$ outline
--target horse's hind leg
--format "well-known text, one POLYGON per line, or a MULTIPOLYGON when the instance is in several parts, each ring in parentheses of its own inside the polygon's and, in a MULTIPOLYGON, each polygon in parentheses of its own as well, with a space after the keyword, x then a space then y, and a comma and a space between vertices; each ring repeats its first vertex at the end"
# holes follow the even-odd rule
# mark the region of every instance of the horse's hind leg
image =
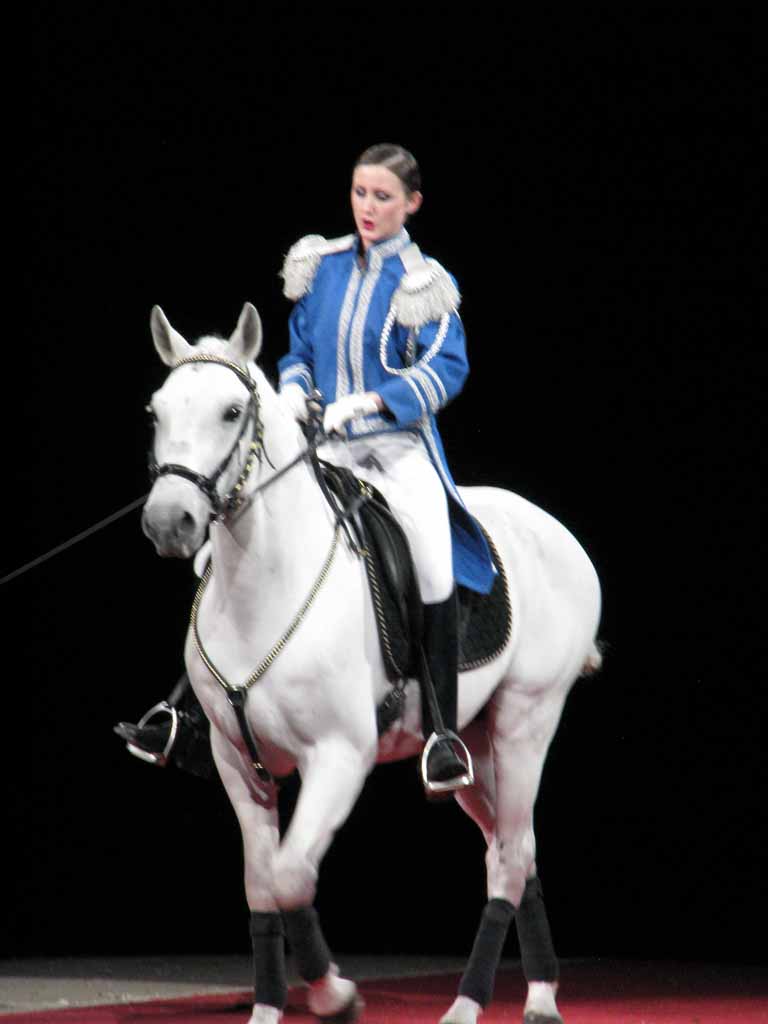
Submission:
MULTIPOLYGON (((500 900, 490 900, 485 908, 469 962, 462 978, 458 996, 447 1013, 441 1019, 440 1024, 474 1024, 490 1000, 494 978, 511 918, 512 907, 500 900)), ((482 831, 487 846, 486 863, 488 878, 493 873, 496 856, 495 838, 496 820, 496 790, 493 754, 485 722, 477 721, 461 734, 473 758, 475 773, 475 785, 456 793, 456 801, 482 831)))
POLYGON ((489 875, 489 896, 507 900, 517 909, 518 929, 528 989, 524 1018, 527 1024, 563 1024, 556 1005, 557 965, 540 888, 536 881, 535 840, 533 825, 533 809, 548 748, 559 722, 566 691, 560 688, 543 696, 539 693, 528 695, 503 686, 497 693, 491 709, 490 723, 496 784, 496 819, 495 842, 497 855, 493 870, 489 875))
POLYGON ((495 975, 511 920, 515 915, 528 991, 524 1020, 528 1024, 557 1024, 562 1021, 556 1008, 557 964, 536 873, 532 812, 547 748, 559 719, 562 700, 553 701, 550 706, 516 707, 511 715, 499 695, 490 716, 494 744, 480 721, 465 736, 475 761, 477 785, 456 795, 459 804, 481 829, 487 842, 488 902, 482 916, 470 959, 461 981, 459 996, 440 1024, 474 1024, 492 996, 495 975))

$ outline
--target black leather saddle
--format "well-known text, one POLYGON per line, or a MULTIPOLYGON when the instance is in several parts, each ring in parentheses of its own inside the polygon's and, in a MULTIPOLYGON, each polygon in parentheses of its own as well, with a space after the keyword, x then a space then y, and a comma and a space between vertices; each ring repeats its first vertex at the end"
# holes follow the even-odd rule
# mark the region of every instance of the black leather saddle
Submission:
MULTIPOLYGON (((350 471, 317 459, 318 479, 331 505, 354 532, 356 547, 364 560, 375 611, 382 654, 387 674, 395 686, 377 711, 380 735, 399 717, 404 699, 403 689, 407 680, 418 676, 419 650, 422 633, 422 603, 407 538, 382 495, 371 485, 359 479, 350 471)), ((459 585, 459 671, 467 671, 492 661, 508 642, 513 624, 505 571, 491 538, 485 533, 497 571, 492 591, 484 596, 459 585)))

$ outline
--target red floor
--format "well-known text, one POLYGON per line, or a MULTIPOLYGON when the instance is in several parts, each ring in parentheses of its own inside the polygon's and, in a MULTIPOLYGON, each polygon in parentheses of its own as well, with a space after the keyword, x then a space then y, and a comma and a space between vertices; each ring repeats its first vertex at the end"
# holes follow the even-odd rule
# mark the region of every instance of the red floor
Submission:
MULTIPOLYGON (((756 968, 722 967, 714 965, 607 963, 592 961, 563 966, 559 1005, 566 1024, 768 1024, 768 978, 756 968)), ((246 1024, 250 1011, 248 991, 230 994, 88 1008, 13 1014, 0 1018, 4 1024, 166 1024, 246 1024)), ((451 1003, 458 979, 454 976, 431 976, 427 977, 365 982, 360 986, 367 1005, 360 1024, 435 1024, 451 1003)), ((482 1024, 521 1023, 525 987, 517 971, 503 973, 498 979, 494 1002, 481 1018, 482 1024)), ((285 1016, 285 1024, 314 1024, 314 1019, 306 1011, 302 991, 293 989, 285 1016)))

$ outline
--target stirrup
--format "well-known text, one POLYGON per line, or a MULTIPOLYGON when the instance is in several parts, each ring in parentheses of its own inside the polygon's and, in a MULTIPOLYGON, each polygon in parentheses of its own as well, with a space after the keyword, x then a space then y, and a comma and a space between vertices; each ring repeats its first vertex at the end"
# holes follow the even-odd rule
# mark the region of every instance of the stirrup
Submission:
POLYGON ((127 750, 133 755, 146 762, 162 767, 166 766, 168 762, 168 757, 173 747, 177 737, 179 728, 179 715, 177 709, 164 700, 152 707, 137 723, 137 729, 141 729, 156 715, 164 713, 170 715, 171 723, 169 736, 163 751, 159 753, 146 750, 131 742, 126 743, 127 750))
POLYGON ((427 796, 445 794, 465 788, 474 784, 474 770, 471 756, 465 744, 456 733, 450 730, 446 730, 440 734, 433 732, 427 741, 423 750, 420 765, 420 773, 427 796), (452 746, 458 744, 467 766, 464 773, 451 779, 445 780, 429 780, 427 773, 427 766, 429 755, 438 742, 444 740, 449 740, 452 746))

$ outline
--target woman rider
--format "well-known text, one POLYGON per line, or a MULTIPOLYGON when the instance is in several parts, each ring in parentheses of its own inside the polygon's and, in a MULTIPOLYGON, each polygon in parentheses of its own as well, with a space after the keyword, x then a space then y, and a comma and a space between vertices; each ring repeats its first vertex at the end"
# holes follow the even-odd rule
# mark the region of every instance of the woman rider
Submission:
MULTIPOLYGON (((327 461, 345 466, 374 485, 388 501, 408 538, 424 605, 423 646, 446 730, 456 730, 458 644, 456 582, 484 594, 491 589, 495 572, 483 532, 465 508, 448 469, 434 417, 439 410, 460 393, 468 372, 464 332, 457 310, 460 299, 454 280, 437 261, 423 257, 404 225, 422 204, 420 173, 415 157, 398 145, 382 144, 365 150, 353 170, 351 201, 356 233, 335 240, 309 235, 292 247, 283 266, 284 293, 296 303, 289 320, 290 348, 279 364, 281 394, 299 420, 307 420, 307 396, 317 387, 325 403, 323 425, 330 442, 320 451, 327 461)), ((466 786, 472 774, 450 741, 439 736, 432 738, 424 783, 440 782, 442 790, 466 786)), ((133 748, 156 750, 167 737, 154 724, 138 728, 123 722, 117 729, 133 748)))

